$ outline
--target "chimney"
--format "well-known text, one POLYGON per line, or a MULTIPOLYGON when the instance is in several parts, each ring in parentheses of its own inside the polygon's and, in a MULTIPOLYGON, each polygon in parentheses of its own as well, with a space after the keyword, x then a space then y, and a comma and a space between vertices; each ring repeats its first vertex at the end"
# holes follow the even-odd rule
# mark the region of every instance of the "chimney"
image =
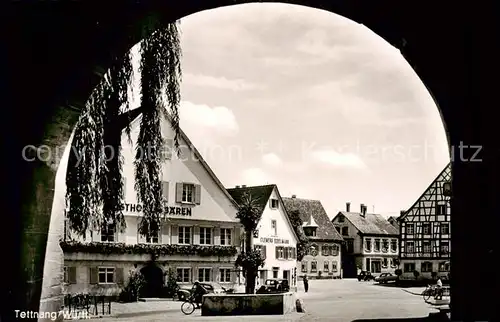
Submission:
POLYGON ((350 202, 346 202, 346 212, 350 212, 350 202))
POLYGON ((400 210, 400 216, 404 215, 406 211, 404 210, 400 210))
POLYGON ((244 188, 248 187, 245 185, 240 186, 243 188, 244 188))
POLYGON ((238 185, 236 185, 235 188, 240 188, 240 186, 238 185))
POLYGON ((366 206, 363 204, 361 204, 361 216, 364 217, 365 217, 366 213, 366 206))
POLYGON ((291 198, 296 198, 296 197, 295 193, 294 196, 293 194, 291 198))

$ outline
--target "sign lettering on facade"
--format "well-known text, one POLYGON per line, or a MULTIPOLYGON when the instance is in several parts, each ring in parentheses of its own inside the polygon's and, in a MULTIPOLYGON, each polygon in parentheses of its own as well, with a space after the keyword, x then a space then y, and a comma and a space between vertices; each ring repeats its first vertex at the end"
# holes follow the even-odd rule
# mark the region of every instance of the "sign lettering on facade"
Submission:
MULTIPOLYGON (((167 206, 165 209, 165 215, 172 216, 192 216, 192 209, 190 208, 179 207, 173 206, 167 206)), ((140 204, 131 204, 127 203, 122 206, 122 210, 126 211, 127 212, 142 212, 143 206, 140 204)))
POLYGON ((260 240, 261 243, 267 243, 284 244, 289 244, 289 240, 287 239, 275 238, 271 238, 261 237, 260 240))

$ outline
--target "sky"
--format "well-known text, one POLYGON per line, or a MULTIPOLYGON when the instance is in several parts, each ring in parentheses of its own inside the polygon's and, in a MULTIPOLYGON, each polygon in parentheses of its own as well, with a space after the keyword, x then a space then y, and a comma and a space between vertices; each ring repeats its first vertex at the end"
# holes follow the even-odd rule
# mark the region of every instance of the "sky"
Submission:
POLYGON ((300 6, 270 3, 254 3, 203 11, 181 19, 182 72, 180 125, 224 185, 229 188, 239 185, 277 184, 281 195, 320 200, 331 218, 350 201, 352 210, 357 211, 361 203, 366 204, 368 212, 380 213, 385 216, 398 215, 400 210, 409 208, 449 161, 445 130, 436 105, 421 81, 397 49, 364 26, 329 12, 300 6))

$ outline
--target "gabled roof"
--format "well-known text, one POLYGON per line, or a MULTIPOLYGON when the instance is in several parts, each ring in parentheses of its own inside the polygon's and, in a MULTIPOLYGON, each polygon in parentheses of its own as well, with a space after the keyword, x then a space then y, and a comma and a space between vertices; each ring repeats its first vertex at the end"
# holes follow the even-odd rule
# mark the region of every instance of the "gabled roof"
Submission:
POLYGON ((297 241, 299 240, 294 228, 291 223, 288 215, 286 206, 284 202, 284 198, 282 198, 277 187, 277 185, 273 184, 256 186, 247 187, 231 188, 227 189, 228 193, 233 197, 236 202, 241 202, 245 193, 249 194, 254 198, 259 199, 255 202, 261 207, 262 212, 265 210, 271 195, 274 189, 276 189, 276 193, 281 206, 283 210, 285 215, 285 219, 291 228, 292 233, 297 241))
POLYGON ((341 211, 332 219, 332 223, 339 215, 343 215, 346 219, 350 221, 355 228, 358 229, 360 233, 364 234, 389 235, 399 235, 399 230, 395 227, 386 219, 380 214, 366 213, 364 217, 360 212, 349 212, 341 211))
POLYGON ((288 212, 295 210, 299 211, 301 218, 304 223, 315 223, 318 225, 316 237, 307 237, 313 239, 331 240, 340 241, 344 240, 340 234, 339 234, 330 220, 324 208, 319 200, 315 200, 285 197, 283 200, 288 212))
POLYGON ((438 187, 438 182, 443 182, 450 181, 452 176, 451 171, 451 163, 448 163, 444 168, 430 184, 425 190, 422 194, 406 212, 399 217, 398 221, 400 222, 404 220, 413 209, 414 208, 418 205, 419 201, 423 200, 426 195, 431 194, 436 192, 436 189, 440 189, 441 195, 442 193, 442 187, 438 187))
POLYGON ((255 199, 257 204, 263 211, 265 208, 271 195, 275 185, 264 185, 262 186, 257 186, 237 188, 233 188, 227 189, 228 192, 237 203, 242 202, 244 194, 247 193, 251 195, 255 199))
MULTIPOLYGON (((223 193, 229 200, 234 206, 238 207, 237 203, 228 192, 212 170, 203 158, 199 152, 181 128, 180 131, 180 139, 185 141, 190 150, 193 152, 195 157, 220 189, 221 189, 223 193)), ((142 117, 142 112, 140 109, 136 109, 128 112, 130 117, 125 117, 126 113, 123 114, 123 122, 127 122, 128 120, 133 119, 133 120, 130 124, 131 129, 137 126, 142 117)), ((171 122, 170 116, 165 115, 165 119, 169 122, 171 122)), ((127 124, 123 124, 123 130, 127 124)))

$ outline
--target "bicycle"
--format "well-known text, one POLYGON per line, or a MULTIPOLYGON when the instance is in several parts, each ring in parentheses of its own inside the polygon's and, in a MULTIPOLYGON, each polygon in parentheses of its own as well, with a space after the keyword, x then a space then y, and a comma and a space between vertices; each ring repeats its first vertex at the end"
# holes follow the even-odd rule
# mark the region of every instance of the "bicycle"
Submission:
POLYGON ((433 285, 428 285, 426 289, 422 292, 422 296, 423 296, 425 302, 427 302, 431 297, 432 296, 436 296, 436 287, 433 285))
POLYGON ((181 306, 181 311, 186 315, 190 315, 197 309, 198 309, 197 305, 192 297, 191 297, 186 300, 185 300, 181 306))

